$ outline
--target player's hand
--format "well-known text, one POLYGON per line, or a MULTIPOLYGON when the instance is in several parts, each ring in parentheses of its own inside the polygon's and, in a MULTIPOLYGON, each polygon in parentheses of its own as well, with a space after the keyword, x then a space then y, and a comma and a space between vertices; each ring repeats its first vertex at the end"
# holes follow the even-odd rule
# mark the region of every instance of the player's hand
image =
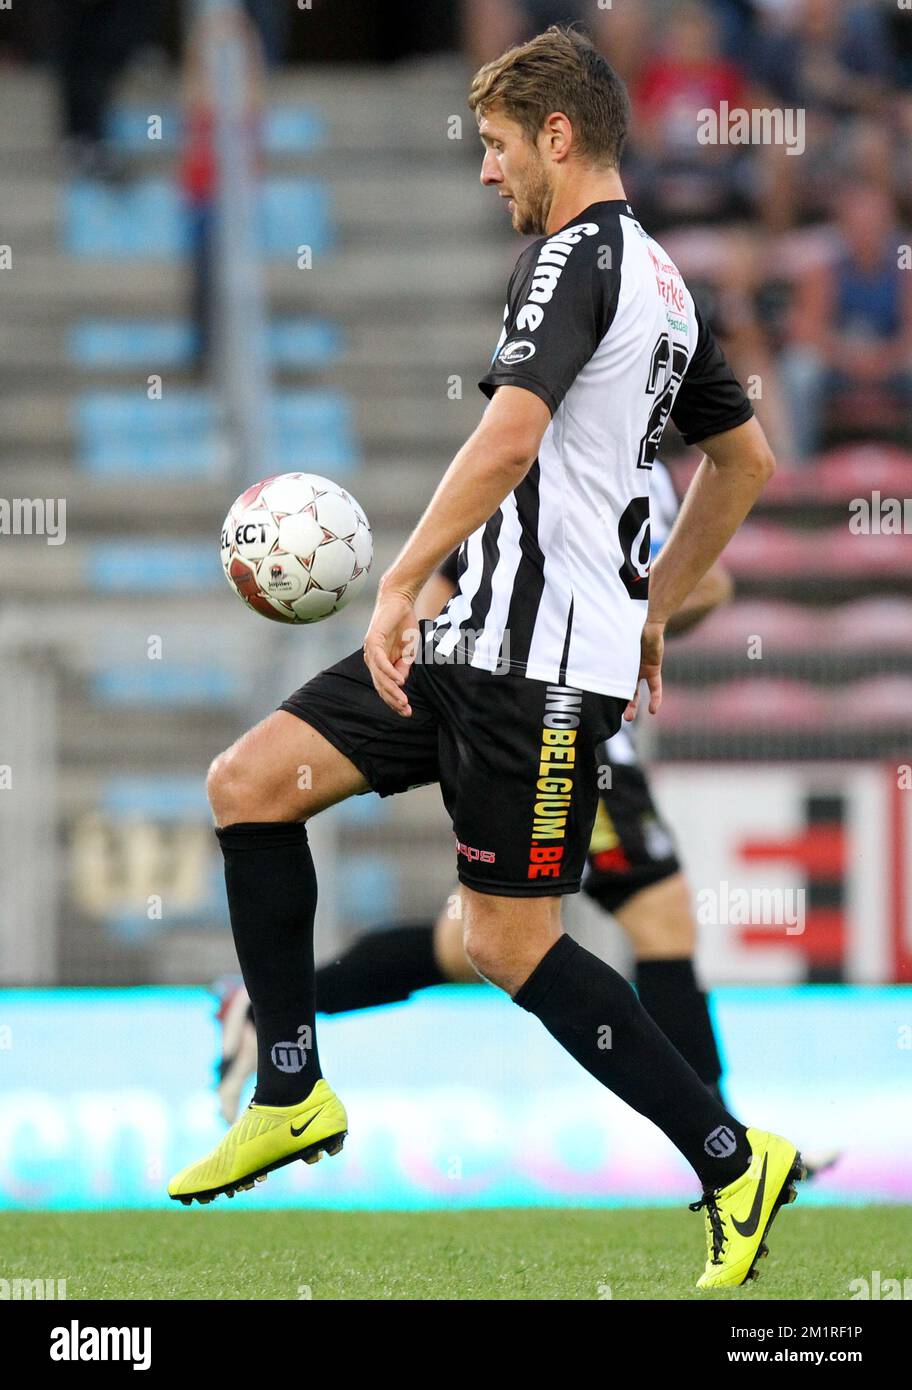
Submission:
POLYGON ((381 585, 371 621, 364 639, 363 652, 376 691, 390 708, 404 717, 410 716, 412 712, 404 687, 416 655, 420 632, 411 595, 393 590, 384 591, 381 585))
POLYGON ((648 709, 651 714, 657 714, 662 700, 662 685, 661 670, 664 648, 664 622, 646 620, 641 639, 641 658, 635 693, 624 711, 624 720, 631 721, 636 718, 639 706, 640 683, 645 680, 649 691, 648 709))

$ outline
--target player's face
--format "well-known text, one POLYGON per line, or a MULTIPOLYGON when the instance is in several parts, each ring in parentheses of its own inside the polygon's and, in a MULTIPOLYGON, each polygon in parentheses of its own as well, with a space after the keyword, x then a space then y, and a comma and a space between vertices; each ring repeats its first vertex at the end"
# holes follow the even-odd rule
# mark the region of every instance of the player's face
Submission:
POLYGON ((510 213, 514 230, 524 235, 539 235, 544 233, 553 194, 548 177, 547 167, 537 147, 525 134, 519 125, 495 110, 484 116, 479 123, 479 131, 485 150, 480 181, 486 186, 495 187, 499 196, 504 200, 510 213))

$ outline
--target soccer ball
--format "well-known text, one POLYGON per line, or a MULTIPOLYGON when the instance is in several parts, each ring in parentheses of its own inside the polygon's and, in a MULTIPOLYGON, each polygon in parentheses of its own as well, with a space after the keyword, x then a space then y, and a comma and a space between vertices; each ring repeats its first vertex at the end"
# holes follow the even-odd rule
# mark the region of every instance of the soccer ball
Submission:
POLYGON ((221 534, 221 561, 227 579, 240 598, 258 613, 275 621, 297 624, 318 622, 343 608, 364 586, 372 559, 372 535, 364 510, 347 491, 326 478, 314 474, 294 472, 267 478, 244 491, 229 510, 221 534))

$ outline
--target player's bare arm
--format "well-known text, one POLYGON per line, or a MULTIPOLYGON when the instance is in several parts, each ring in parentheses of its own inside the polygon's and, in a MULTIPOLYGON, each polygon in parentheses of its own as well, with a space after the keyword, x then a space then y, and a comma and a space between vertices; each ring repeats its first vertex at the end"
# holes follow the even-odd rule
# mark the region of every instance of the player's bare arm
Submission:
POLYGON ((374 612, 364 642, 364 656, 378 694, 395 712, 408 717, 412 712, 404 688, 414 653, 414 641, 417 625, 415 602, 422 587, 448 554, 489 518, 526 475, 536 457, 543 436, 551 418, 548 408, 538 397, 520 387, 505 386, 497 390, 480 423, 449 466, 425 512, 397 559, 380 581, 374 612))
POLYGON ((731 599, 734 591, 734 586, 730 575, 721 563, 715 562, 676 611, 668 619, 665 628, 666 636, 680 636, 694 629, 714 610, 731 599))

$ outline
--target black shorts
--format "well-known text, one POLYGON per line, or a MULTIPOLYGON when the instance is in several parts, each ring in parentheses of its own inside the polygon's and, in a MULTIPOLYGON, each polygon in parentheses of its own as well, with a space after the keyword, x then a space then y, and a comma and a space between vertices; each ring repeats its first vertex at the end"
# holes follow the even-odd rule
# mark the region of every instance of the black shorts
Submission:
POLYGON ((601 789, 582 890, 607 911, 614 911, 638 891, 680 872, 680 864, 671 834, 656 808, 646 776, 636 763, 618 763, 603 754, 600 765, 610 768, 610 789, 601 789))
POLYGON ((477 891, 508 896, 544 896, 579 891, 598 800, 595 749, 620 726, 624 700, 535 680, 510 672, 493 674, 460 662, 435 663, 426 658, 413 666, 406 687, 413 713, 408 719, 393 712, 375 691, 360 650, 310 680, 280 706, 309 723, 353 763, 378 795, 386 796, 437 781, 456 836, 459 881, 477 891))

